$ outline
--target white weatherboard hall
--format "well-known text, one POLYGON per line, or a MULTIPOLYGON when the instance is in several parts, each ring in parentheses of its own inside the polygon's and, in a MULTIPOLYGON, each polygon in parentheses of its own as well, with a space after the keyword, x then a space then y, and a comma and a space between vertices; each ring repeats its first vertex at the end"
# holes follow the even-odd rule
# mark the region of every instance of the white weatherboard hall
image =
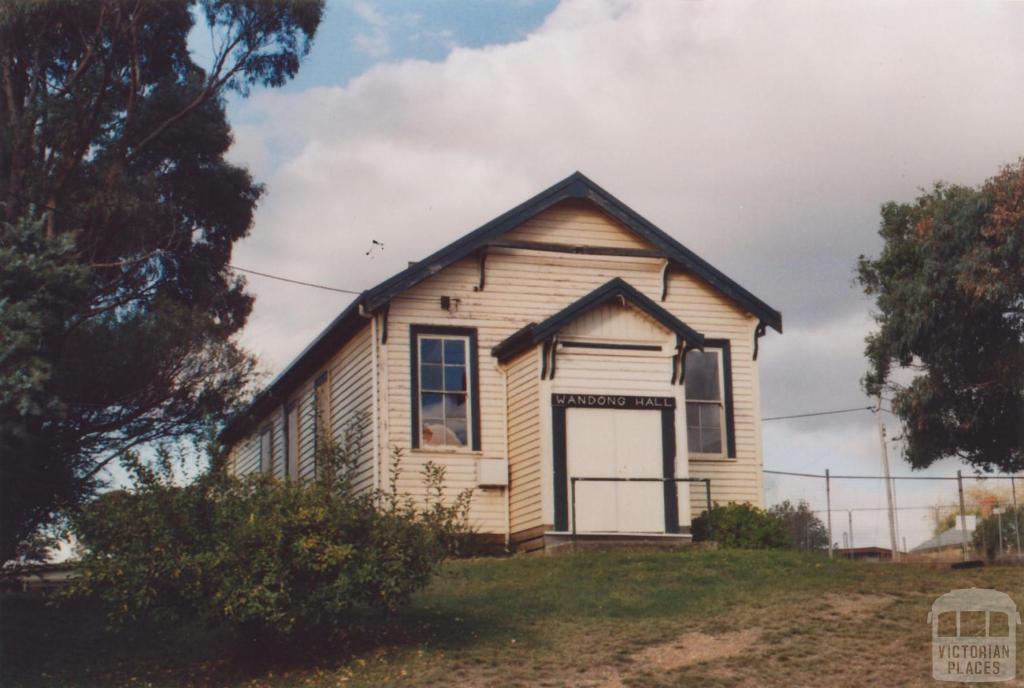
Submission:
POLYGON ((299 481, 314 474, 316 442, 327 432, 340 439, 354 418, 360 418, 358 487, 386 489, 393 447, 403 450, 398 488, 415 496, 422 493, 422 468, 429 460, 446 468, 450 493, 473 487, 470 519, 481 535, 520 550, 536 550, 564 540, 573 530, 581 537, 688 539, 691 519, 706 507, 705 485, 676 478, 710 479, 713 501, 762 503, 758 342, 769 327, 781 333, 782 315, 578 172, 359 296, 221 434, 229 449, 228 469, 239 475, 259 471, 299 481), (628 478, 632 480, 598 481, 580 478, 628 478))

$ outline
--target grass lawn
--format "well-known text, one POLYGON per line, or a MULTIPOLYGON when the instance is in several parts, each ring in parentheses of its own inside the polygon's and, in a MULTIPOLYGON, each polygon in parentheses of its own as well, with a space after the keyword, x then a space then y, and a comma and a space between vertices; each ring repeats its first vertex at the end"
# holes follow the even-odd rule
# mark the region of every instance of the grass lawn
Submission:
MULTIPOLYGON (((930 628, 925 620, 933 598, 952 589, 972 586, 1007 591, 1024 611, 1024 568, 986 568, 969 571, 837 561, 789 552, 695 551, 674 552, 610 551, 551 557, 522 557, 451 562, 411 607, 389 622, 373 616, 364 620, 368 631, 325 650, 254 666, 232 661, 225 638, 190 627, 141 626, 116 633, 105 631, 102 612, 87 605, 47 607, 37 598, 7 597, 2 605, 0 679, 3 686, 454 686, 715 686, 930 685, 930 628)), ((1024 674, 1024 627, 1018 631, 1018 674, 1024 674)))

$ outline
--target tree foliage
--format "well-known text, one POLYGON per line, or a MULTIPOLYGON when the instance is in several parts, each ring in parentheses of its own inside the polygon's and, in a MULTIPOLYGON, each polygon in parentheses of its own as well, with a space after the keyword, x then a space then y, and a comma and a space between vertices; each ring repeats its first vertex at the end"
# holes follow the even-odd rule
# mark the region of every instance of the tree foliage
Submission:
POLYGON ((46 2, 10 2, 0 7, 0 374, 0 484, 2 488, 0 559, 7 560, 59 509, 92 494, 103 466, 132 446, 188 435, 236 408, 253 371, 252 359, 232 340, 250 313, 251 299, 228 267, 233 244, 247 233, 262 189, 246 171, 223 158, 232 140, 223 105, 226 92, 244 95, 254 86, 277 87, 295 75, 319 23, 321 2, 242 0, 119 1, 65 0, 46 2), (206 65, 198 65, 189 49, 189 36, 197 22, 205 26, 212 52, 206 65))
POLYGON ((778 518, 793 548, 808 551, 818 551, 827 549, 829 545, 828 530, 826 525, 810 508, 809 504, 802 499, 795 506, 788 499, 784 501, 769 508, 769 513, 778 518))
POLYGON ((1018 556, 1022 553, 1018 549, 1019 536, 1018 531, 1024 522, 1024 515, 1020 508, 1004 507, 1004 511, 1001 515, 993 514, 980 520, 972 536, 972 544, 975 550, 982 553, 990 562, 1007 554, 1018 556))
POLYGON ((351 623, 351 610, 363 605, 391 612, 407 602, 411 594, 426 585, 439 565, 468 533, 469 490, 448 503, 442 499, 445 469, 428 464, 423 476, 427 499, 419 503, 397 492, 398 469, 393 471, 390 492, 357 492, 353 486, 356 441, 342 445, 325 437, 318 447, 316 479, 306 482, 279 481, 259 474, 237 479, 215 469, 189 485, 175 485, 169 453, 152 467, 129 455, 125 462, 135 480, 130 488, 105 493, 80 511, 72 524, 83 549, 71 595, 103 599, 115 625, 146 617, 174 622, 186 617, 235 633, 240 639, 266 641, 333 631, 351 623))
POLYGON ((860 256, 857 275, 864 292, 875 299, 878 330, 867 338, 868 371, 863 383, 869 394, 892 392, 892 410, 904 423, 904 458, 913 466, 922 469, 942 457, 956 456, 982 470, 1018 471, 1024 469, 1024 164, 1024 159, 1006 168, 979 188, 938 184, 911 203, 888 203, 883 206, 880 234, 885 242, 881 254, 875 259, 860 256), (898 368, 915 373, 909 384, 902 385, 893 379, 898 368))
MULTIPOLYGON (((981 516, 984 507, 988 507, 1013 504, 1013 486, 996 480, 995 484, 987 482, 968 484, 964 488, 965 515, 972 515, 981 516)), ((934 509, 933 535, 938 535, 958 525, 960 515, 957 492, 954 488, 948 496, 939 498, 934 509)))

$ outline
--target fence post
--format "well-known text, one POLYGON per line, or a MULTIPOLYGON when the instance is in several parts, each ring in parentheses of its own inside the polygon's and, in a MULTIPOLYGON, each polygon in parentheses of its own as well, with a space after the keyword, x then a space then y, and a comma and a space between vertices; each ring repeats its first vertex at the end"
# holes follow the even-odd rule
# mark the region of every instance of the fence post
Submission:
POLYGON ((576 477, 570 478, 571 496, 571 506, 572 528, 572 540, 574 544, 577 538, 576 509, 576 477))
POLYGON ((968 561, 967 537, 966 516, 962 477, 962 472, 958 469, 957 476, 959 499, 959 508, 961 523, 961 528, 963 536, 962 551, 964 561, 968 561))
POLYGON ((826 498, 827 502, 827 517, 828 539, 828 555, 831 560, 833 557, 833 545, 832 522, 831 503, 830 480, 830 473, 829 469, 825 469, 826 498))
POLYGON ((706 478, 703 481, 705 485, 708 519, 708 539, 713 541, 714 537, 712 519, 713 506, 711 500, 711 480, 706 478))
POLYGON ((1002 517, 1003 510, 1000 506, 999 510, 997 522, 998 526, 998 546, 999 556, 1001 559, 1004 555, 1003 548, 1002 517))
POLYGON ((1017 558, 1020 559, 1024 554, 1022 551, 1020 529, 1021 531, 1020 511, 1018 506, 1015 487, 1015 477, 1011 474, 1010 478, 1011 482, 1011 489, 1014 512, 1014 521, 1017 549, 1017 558))

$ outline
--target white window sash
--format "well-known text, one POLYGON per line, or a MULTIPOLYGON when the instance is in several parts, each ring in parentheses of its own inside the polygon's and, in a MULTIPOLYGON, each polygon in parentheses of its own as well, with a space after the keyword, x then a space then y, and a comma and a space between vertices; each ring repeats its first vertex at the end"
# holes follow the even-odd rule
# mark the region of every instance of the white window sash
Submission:
MULTIPOLYGON (((472 378, 470 348, 470 338, 465 335, 456 335, 424 333, 418 335, 416 341, 417 373, 417 398, 419 426, 415 431, 419 434, 418 443, 420 448, 438 448, 467 449, 473 446, 473 425, 472 420, 474 411, 472 393, 472 378), (425 340, 447 340, 462 341, 464 345, 464 365, 466 377, 466 415, 464 420, 466 425, 466 441, 463 445, 453 444, 426 444, 423 435, 424 416, 423 407, 423 400, 424 390, 422 384, 423 366, 421 342, 425 340)), ((442 398, 442 413, 444 413, 444 398, 447 392, 435 390, 431 390, 426 393, 440 394, 442 398)), ((444 360, 442 348, 441 368, 443 377, 444 360)), ((442 419, 446 426, 447 418, 445 414, 442 419)), ((432 362, 426 365, 439 365, 432 362)), ((442 377, 442 388, 444 382, 442 377)))
MULTIPOLYGON (((719 457, 724 456, 728 453, 725 402, 725 385, 723 363, 723 351, 717 348, 712 349, 716 357, 717 375, 719 391, 719 400, 685 398, 687 405, 691 403, 702 405, 716 405, 719 409, 719 427, 721 439, 719 452, 703 452, 690 450, 690 454, 701 456, 710 456, 719 457)), ((698 423, 696 427, 700 433, 704 433, 704 427, 701 423, 698 414, 698 423)), ((687 431, 691 428, 687 417, 686 421, 687 431)))

